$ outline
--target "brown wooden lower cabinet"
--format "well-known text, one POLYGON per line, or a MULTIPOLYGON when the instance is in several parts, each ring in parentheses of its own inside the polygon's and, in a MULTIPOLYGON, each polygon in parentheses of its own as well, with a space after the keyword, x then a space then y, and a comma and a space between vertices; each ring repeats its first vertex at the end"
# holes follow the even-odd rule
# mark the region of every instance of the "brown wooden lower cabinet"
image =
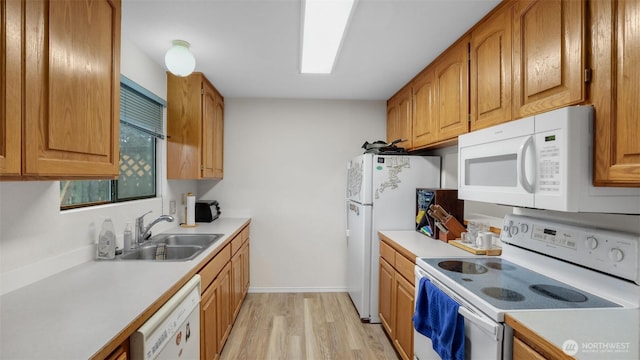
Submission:
POLYGON ((126 341, 122 344, 111 353, 106 359, 107 360, 127 360, 130 358, 129 353, 130 355, 129 348, 129 341, 126 341))
POLYGON ((514 337, 513 342, 513 359, 524 360, 545 360, 545 357, 543 356, 528 345, 519 339, 514 337))
POLYGON ((217 292, 215 286, 211 286, 202 294, 201 303, 201 312, 200 316, 201 328, 201 358, 206 360, 211 359, 216 359, 218 356, 217 311, 217 292))
POLYGON ((233 254, 231 260, 232 289, 231 304, 231 309, 234 319, 236 318, 240 310, 243 301, 247 293, 249 284, 249 254, 248 227, 243 232, 234 239, 232 243, 232 250, 233 254))
POLYGON ((248 267, 249 246, 248 227, 246 227, 199 272, 203 278, 200 315, 201 329, 201 359, 210 360, 218 359, 234 323, 248 289, 249 279, 248 267))
POLYGON ((513 340, 513 354, 512 358, 515 360, 539 360, 548 359, 569 360, 574 358, 566 354, 558 347, 552 344, 532 330, 508 314, 505 317, 505 323, 513 329, 513 339, 505 339, 505 341, 513 340))
POLYGON ((221 353, 222 349, 231 330, 233 317, 231 302, 232 293, 231 288, 231 265, 229 262, 222 271, 217 280, 216 293, 217 291, 217 313, 218 353, 221 353))
POLYGON ((389 243, 381 239, 380 244, 379 275, 379 315, 384 329, 390 338, 396 350, 402 359, 409 360, 413 359, 413 329, 412 318, 414 310, 414 294, 413 261, 394 249, 389 243))

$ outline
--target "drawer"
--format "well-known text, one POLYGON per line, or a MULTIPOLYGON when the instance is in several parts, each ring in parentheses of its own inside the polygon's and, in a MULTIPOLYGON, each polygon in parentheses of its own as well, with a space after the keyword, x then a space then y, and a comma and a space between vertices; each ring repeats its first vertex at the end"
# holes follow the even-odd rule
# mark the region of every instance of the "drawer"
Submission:
POLYGON ((236 236, 231 242, 231 253, 232 255, 236 253, 241 247, 243 243, 243 238, 242 233, 240 233, 236 235, 236 236))
POLYGON ((380 241, 380 256, 388 262, 388 263, 393 265, 395 262, 395 251, 393 248, 383 241, 380 241))
POLYGON ((241 235, 242 239, 242 243, 246 242, 250 237, 250 228, 251 227, 247 226, 242 230, 241 235))
POLYGON ((232 245, 228 244, 211 260, 201 269, 199 273, 201 277, 201 293, 203 293, 228 262, 230 261, 231 255, 231 246, 232 245))
POLYGON ((408 259, 399 253, 395 253, 395 267, 396 271, 402 275, 405 279, 415 286, 414 272, 415 266, 415 262, 408 259))

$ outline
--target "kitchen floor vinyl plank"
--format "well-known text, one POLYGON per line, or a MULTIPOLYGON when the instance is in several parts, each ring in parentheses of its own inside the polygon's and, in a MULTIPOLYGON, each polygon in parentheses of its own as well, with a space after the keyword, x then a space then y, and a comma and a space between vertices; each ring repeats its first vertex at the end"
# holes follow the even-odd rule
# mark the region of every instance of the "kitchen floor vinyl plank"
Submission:
POLYGON ((361 322, 349 298, 347 293, 249 293, 246 297, 234 326, 221 355, 220 360, 266 360, 270 359, 285 360, 327 360, 358 359, 395 360, 399 358, 388 338, 384 333, 380 324, 369 324, 361 322))

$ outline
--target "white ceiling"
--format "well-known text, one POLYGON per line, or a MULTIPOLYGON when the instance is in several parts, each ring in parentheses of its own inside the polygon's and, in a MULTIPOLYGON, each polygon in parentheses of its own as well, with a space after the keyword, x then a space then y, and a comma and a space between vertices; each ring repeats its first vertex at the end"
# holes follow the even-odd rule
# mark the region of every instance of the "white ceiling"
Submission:
POLYGON ((386 100, 501 1, 497 0, 359 0, 356 5, 332 74, 328 75, 303 75, 299 73, 301 0, 123 0, 122 21, 122 34, 158 63, 163 64, 164 54, 175 38, 188 41, 196 58, 196 71, 203 72, 225 97, 345 99, 386 100))

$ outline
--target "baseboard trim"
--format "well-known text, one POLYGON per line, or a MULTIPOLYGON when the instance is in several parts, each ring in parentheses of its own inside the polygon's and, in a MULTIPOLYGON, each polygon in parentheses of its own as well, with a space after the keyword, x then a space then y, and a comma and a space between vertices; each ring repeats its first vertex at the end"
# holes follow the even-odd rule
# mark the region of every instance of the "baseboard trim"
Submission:
POLYGON ((248 290, 249 293, 307 293, 330 292, 347 292, 347 288, 343 287, 250 287, 248 290))

